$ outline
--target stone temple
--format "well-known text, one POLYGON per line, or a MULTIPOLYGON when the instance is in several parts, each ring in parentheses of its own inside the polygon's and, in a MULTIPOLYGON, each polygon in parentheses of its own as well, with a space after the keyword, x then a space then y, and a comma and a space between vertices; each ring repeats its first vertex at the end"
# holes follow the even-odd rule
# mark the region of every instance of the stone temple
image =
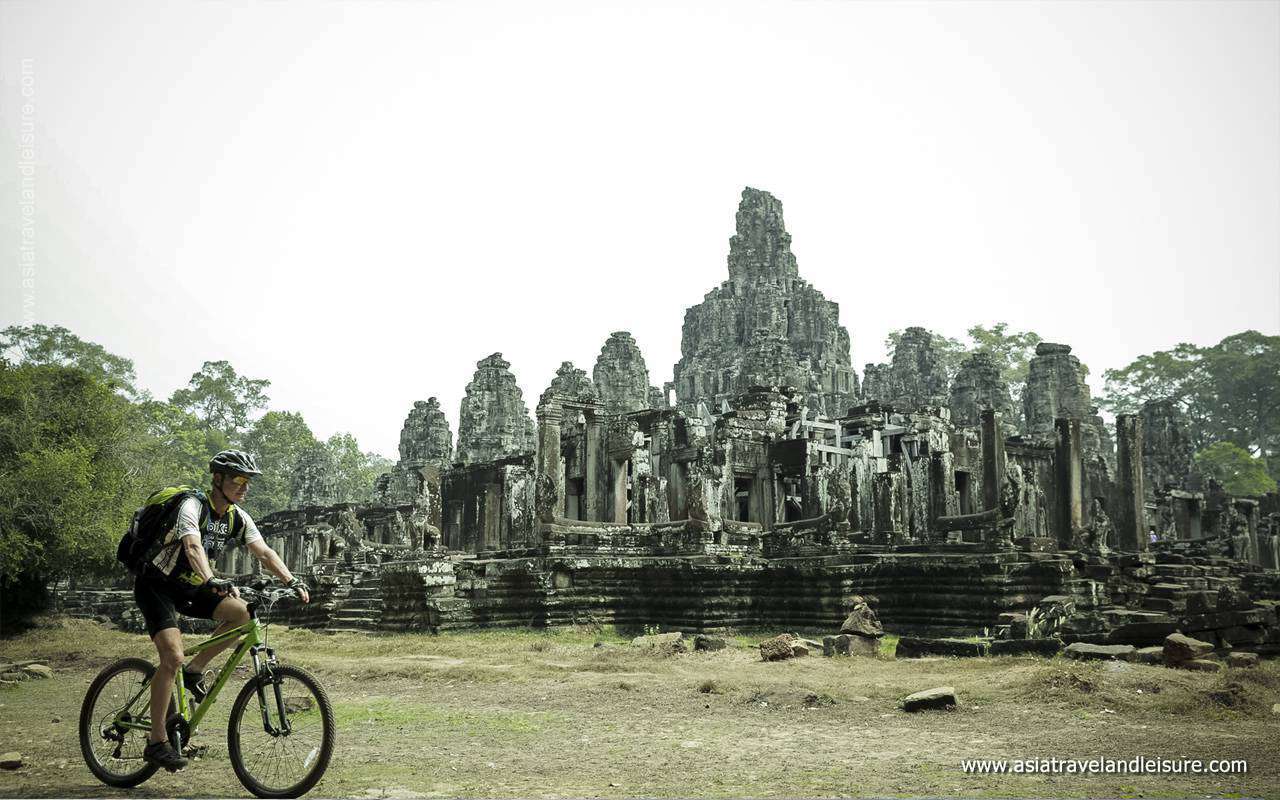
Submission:
MULTIPOLYGON (((888 364, 868 364, 860 384, 838 305, 801 277, 778 198, 750 187, 743 192, 729 246, 727 279, 686 312, 673 379, 659 388, 640 346, 626 330, 610 333, 589 371, 565 361, 536 400, 523 398, 510 364, 498 352, 480 359, 461 405, 456 442, 436 399, 417 402, 404 419, 397 465, 377 481, 375 504, 332 504, 322 459, 305 460, 294 477, 295 507, 260 520, 262 533, 297 573, 311 575, 317 601, 289 611, 289 623, 318 629, 439 630, 458 627, 602 622, 693 631, 739 628, 837 629, 851 607, 872 596, 886 629, 918 635, 973 635, 987 629, 1009 639, 1027 638, 1030 611, 1055 607, 1059 642, 1154 644, 1176 629, 1228 648, 1280 653, 1280 496, 1235 498, 1193 473, 1186 419, 1172 402, 1156 402, 1109 425, 1097 414, 1080 360, 1067 344, 1039 344, 1021 398, 1015 398, 992 358, 975 353, 948 376, 928 330, 908 326, 888 364)), ((233 550, 216 566, 230 575, 251 571, 251 558, 233 550)), ((109 593, 90 593, 81 604, 102 606, 109 593)))

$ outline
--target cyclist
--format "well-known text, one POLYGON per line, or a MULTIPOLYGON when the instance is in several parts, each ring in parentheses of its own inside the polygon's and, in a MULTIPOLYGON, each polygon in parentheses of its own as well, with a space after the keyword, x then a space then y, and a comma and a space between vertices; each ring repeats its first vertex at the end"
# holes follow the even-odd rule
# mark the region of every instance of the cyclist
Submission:
MULTIPOLYGON (((215 635, 248 622, 248 609, 231 580, 216 577, 210 565, 228 544, 241 544, 306 603, 310 601, 308 587, 291 573, 277 553, 267 545, 250 515, 235 505, 244 499, 250 479, 262 474, 251 454, 236 450, 224 450, 211 459, 212 489, 206 499, 190 495, 180 504, 174 525, 154 547, 135 583, 134 595, 160 659, 150 687, 151 731, 143 759, 171 771, 185 767, 188 761, 168 743, 165 720, 176 672, 183 662, 184 651, 176 613, 218 621, 215 635)), ((199 685, 205 666, 214 655, 235 643, 231 641, 201 652, 184 669, 184 685, 198 702, 205 694, 199 685)))

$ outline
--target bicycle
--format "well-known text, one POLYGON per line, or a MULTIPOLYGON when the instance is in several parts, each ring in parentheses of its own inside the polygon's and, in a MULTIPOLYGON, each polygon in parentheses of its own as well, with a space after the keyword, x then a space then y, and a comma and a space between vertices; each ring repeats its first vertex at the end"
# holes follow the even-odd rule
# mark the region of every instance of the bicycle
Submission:
MULTIPOLYGON (((242 596, 258 598, 248 604, 250 621, 185 650, 188 657, 227 640, 244 637, 222 668, 203 700, 197 704, 184 685, 182 669, 177 671, 174 695, 170 701, 165 725, 170 741, 181 753, 246 654, 252 659, 253 673, 234 701, 228 724, 228 753, 234 772, 247 790, 261 798, 296 798, 312 789, 325 773, 332 754, 336 733, 333 710, 326 691, 312 675, 296 666, 280 664, 266 641, 266 624, 259 616, 260 607, 268 613, 277 601, 294 593, 289 588, 270 591, 242 589, 242 596)), ((83 702, 79 723, 80 750, 93 774, 106 785, 131 789, 149 779, 160 767, 142 760, 150 729, 150 680, 157 667, 143 658, 126 658, 103 669, 91 684, 83 702)))

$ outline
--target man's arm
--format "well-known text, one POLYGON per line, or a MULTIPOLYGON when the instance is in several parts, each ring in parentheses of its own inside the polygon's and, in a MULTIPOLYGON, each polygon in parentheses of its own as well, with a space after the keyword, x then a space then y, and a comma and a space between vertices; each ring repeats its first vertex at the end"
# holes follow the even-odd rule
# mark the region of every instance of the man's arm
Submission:
MULTIPOLYGON (((277 553, 262 539, 257 539, 247 543, 246 548, 257 558, 264 568, 276 575, 283 583, 288 584, 293 583, 294 577, 277 553)), ((300 592, 303 602, 309 602, 309 594, 305 588, 300 592)))
MULTIPOLYGON (((188 562, 194 572, 206 582, 211 581, 216 577, 208 561, 200 536, 196 534, 186 534, 181 539, 188 562)), ((239 590, 232 585, 229 590, 232 597, 239 597, 239 590)))

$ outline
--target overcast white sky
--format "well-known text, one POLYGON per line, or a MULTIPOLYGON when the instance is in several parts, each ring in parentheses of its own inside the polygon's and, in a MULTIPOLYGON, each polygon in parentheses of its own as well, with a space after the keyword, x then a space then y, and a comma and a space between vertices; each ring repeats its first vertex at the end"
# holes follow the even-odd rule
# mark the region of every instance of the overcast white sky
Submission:
POLYGON ((671 378, 685 309, 728 276, 725 258, 742 187, 764 188, 782 199, 801 275, 839 304, 857 366, 882 359, 885 333, 915 323, 958 337, 972 324, 1002 321, 1072 345, 1101 387, 1101 371, 1182 341, 1208 345, 1245 328, 1280 333, 1280 5, 1274 2, 977 4, 947 3, 211 3, 0 2, 0 106, 9 157, 0 158, 0 324, 56 323, 135 361, 141 386, 166 397, 206 360, 227 359, 243 374, 271 379, 272 408, 301 411, 318 436, 350 430, 365 447, 393 457, 404 416, 415 400, 438 395, 456 433, 458 405, 478 359, 500 350, 511 363, 531 409, 563 359, 589 371, 609 331, 633 331, 657 385, 671 378), (35 137, 34 287, 22 287, 21 126, 26 102, 35 137))

